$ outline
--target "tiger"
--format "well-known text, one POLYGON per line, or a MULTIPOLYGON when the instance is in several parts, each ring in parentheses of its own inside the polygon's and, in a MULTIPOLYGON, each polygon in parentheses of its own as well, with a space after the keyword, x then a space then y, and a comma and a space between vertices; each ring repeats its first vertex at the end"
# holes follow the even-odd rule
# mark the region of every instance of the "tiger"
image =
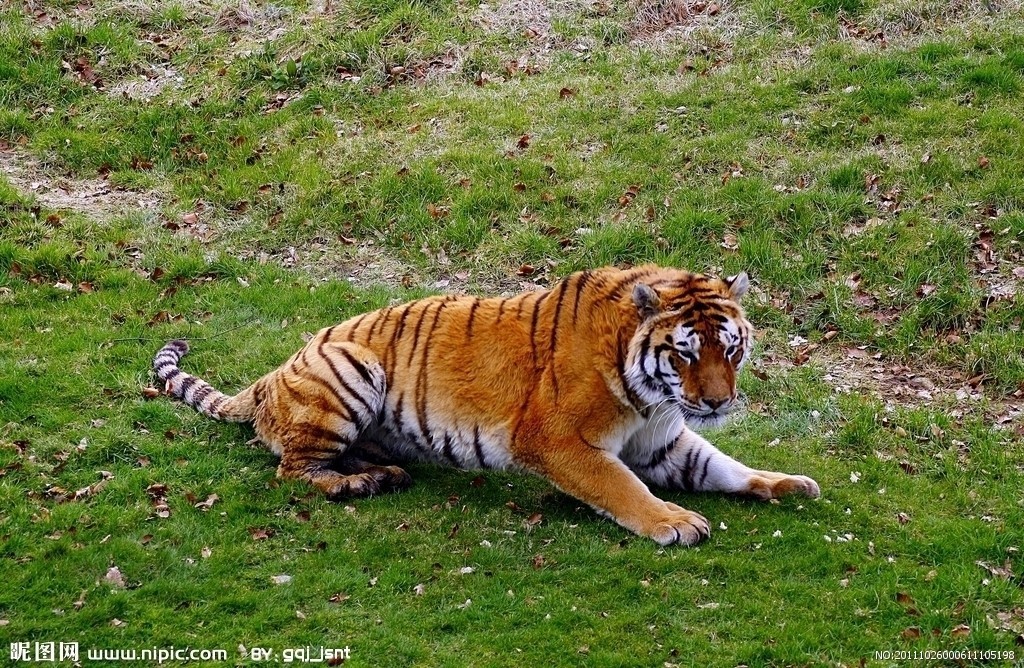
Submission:
POLYGON ((412 477, 399 465, 409 461, 432 462, 464 469, 512 469, 536 474, 630 531, 662 544, 694 545, 711 534, 707 518, 655 495, 649 486, 693 492, 726 492, 769 500, 795 493, 817 498, 820 486, 810 477, 753 469, 717 449, 694 429, 719 425, 737 402, 737 375, 751 354, 754 333, 739 302, 750 286, 746 272, 722 279, 679 269, 645 265, 627 269, 611 267, 575 272, 550 287, 508 297, 432 296, 366 313, 320 330, 282 365, 231 397, 178 367, 189 348, 184 340, 169 341, 156 355, 152 366, 167 392, 213 420, 253 423, 256 439, 280 458, 277 477, 307 482, 334 500, 407 489, 412 477))

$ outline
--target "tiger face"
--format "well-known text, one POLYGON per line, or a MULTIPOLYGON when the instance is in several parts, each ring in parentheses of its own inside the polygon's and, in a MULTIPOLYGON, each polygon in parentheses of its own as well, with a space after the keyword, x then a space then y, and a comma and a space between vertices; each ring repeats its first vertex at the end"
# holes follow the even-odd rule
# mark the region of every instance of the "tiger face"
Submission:
POLYGON ((632 359, 627 378, 635 392, 649 405, 671 404, 677 406, 687 423, 697 426, 715 426, 720 425, 737 399, 736 379, 739 371, 749 356, 752 342, 752 329, 738 302, 749 286, 747 274, 742 273, 723 280, 698 276, 683 285, 638 284, 633 290, 633 300, 640 315, 640 325, 631 345, 632 359))

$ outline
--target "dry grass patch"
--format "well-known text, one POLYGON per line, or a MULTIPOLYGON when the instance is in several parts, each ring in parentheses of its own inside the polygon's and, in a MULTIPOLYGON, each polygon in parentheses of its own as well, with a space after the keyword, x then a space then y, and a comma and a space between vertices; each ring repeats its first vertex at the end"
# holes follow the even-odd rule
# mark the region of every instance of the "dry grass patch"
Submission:
POLYGON ((143 191, 127 190, 112 184, 104 177, 92 178, 56 173, 39 160, 0 142, 0 172, 10 185, 26 197, 33 199, 41 208, 59 213, 73 211, 97 221, 104 221, 130 212, 145 211, 158 211, 165 200, 165 194, 155 191, 143 191))

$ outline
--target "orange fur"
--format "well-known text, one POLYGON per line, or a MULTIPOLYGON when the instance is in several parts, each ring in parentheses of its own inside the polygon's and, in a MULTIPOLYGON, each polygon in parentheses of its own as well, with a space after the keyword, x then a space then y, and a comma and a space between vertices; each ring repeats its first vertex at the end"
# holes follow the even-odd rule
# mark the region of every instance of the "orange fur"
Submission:
POLYGON ((290 359, 232 398, 177 368, 187 344, 173 341, 159 352, 153 364, 170 391, 212 418, 254 422, 257 437, 281 457, 278 476, 305 480, 332 496, 366 495, 409 485, 409 475, 391 462, 412 459, 431 460, 467 468, 521 468, 545 477, 564 491, 608 514, 628 529, 661 542, 690 544, 709 534, 705 518, 655 497, 643 480, 686 489, 717 489, 765 497, 795 491, 817 496, 817 485, 808 478, 749 469, 724 455, 686 427, 686 421, 717 422, 736 397, 736 373, 750 349, 750 328, 737 301, 748 283, 745 275, 723 280, 651 265, 628 270, 608 268, 574 274, 548 290, 521 294, 510 298, 431 297, 367 313, 320 331, 290 359))

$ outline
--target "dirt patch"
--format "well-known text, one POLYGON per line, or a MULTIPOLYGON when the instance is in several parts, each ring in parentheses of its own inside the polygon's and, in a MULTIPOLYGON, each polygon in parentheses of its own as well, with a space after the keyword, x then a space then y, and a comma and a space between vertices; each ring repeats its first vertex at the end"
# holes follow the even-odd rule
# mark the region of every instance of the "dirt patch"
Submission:
POLYGON ((997 301, 1011 301, 1024 293, 1024 251, 1019 244, 1004 242, 997 244, 997 237, 1006 237, 1011 228, 1001 226, 999 219, 1004 213, 1001 209, 991 205, 979 205, 980 214, 984 216, 985 222, 975 224, 976 233, 972 246, 974 258, 973 266, 978 283, 985 293, 984 303, 986 307, 997 301))
POLYGON ((721 38, 733 37, 740 32, 741 26, 730 6, 725 0, 640 0, 633 3, 634 15, 626 27, 633 44, 654 47, 670 43, 690 40, 698 30, 709 35, 717 35, 712 44, 702 44, 702 39, 694 40, 699 48, 703 46, 705 51, 722 49, 721 38))
POLYGON ((177 89, 184 83, 184 77, 171 67, 159 65, 151 65, 145 73, 132 78, 123 80, 111 86, 107 90, 108 94, 117 97, 121 97, 138 101, 149 101, 158 95, 166 89, 177 89))
MULTIPOLYGON (((981 418, 990 421, 998 428, 1024 431, 1024 392, 1018 392, 1021 396, 996 397, 985 393, 984 376, 970 376, 957 368, 933 366, 926 363, 910 364, 890 359, 859 347, 827 344, 811 354, 806 364, 823 372, 822 379, 838 394, 868 395, 882 403, 887 411, 924 408, 943 411, 956 420, 969 417, 981 418)), ((796 367, 792 359, 773 353, 767 353, 762 360, 764 368, 789 371, 796 367)))
MULTIPOLYGON (((433 252, 426 248, 422 249, 431 259, 430 268, 423 269, 402 261, 390 249, 373 241, 335 240, 320 236, 305 244, 271 251, 261 251, 250 249, 228 250, 243 262, 272 263, 287 269, 295 269, 322 281, 344 280, 355 286, 363 288, 383 286, 395 289, 421 288, 442 293, 509 296, 525 291, 542 289, 547 286, 514 275, 512 271, 502 271, 500 267, 488 265, 477 268, 453 267, 443 251, 433 252)), ((537 280, 546 281, 547 276, 539 276, 537 280)))
POLYGON ((941 37, 943 33, 954 30, 970 33, 1009 29, 1019 35, 1024 19, 1024 0, 897 0, 879 5, 858 18, 840 17, 838 37, 853 44, 860 50, 876 50, 894 46, 905 48, 941 37))
POLYGON ((161 194, 154 192, 140 192, 121 189, 102 178, 85 179, 56 173, 34 158, 14 149, 0 145, 0 172, 13 187, 27 197, 33 198, 43 208, 55 211, 73 211, 99 221, 106 220, 131 211, 146 210, 157 211, 162 203, 161 194))

